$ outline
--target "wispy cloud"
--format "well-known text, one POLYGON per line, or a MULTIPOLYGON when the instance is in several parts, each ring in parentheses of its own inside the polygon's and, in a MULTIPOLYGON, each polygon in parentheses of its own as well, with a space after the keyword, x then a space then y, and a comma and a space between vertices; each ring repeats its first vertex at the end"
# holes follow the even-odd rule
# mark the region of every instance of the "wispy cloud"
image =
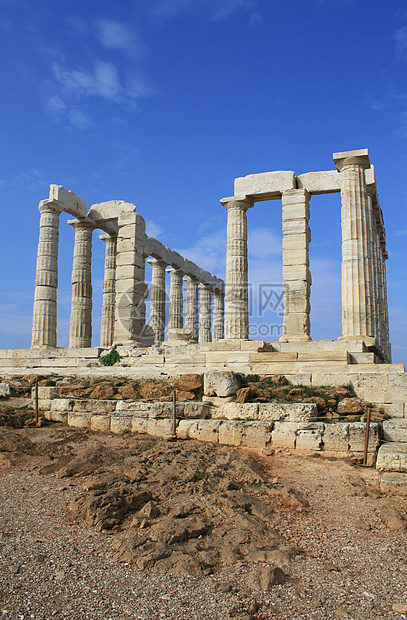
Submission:
POLYGON ((89 71, 83 68, 71 70, 65 68, 58 63, 54 63, 52 67, 54 76, 60 83, 68 94, 78 97, 90 95, 99 96, 112 101, 119 101, 122 95, 122 88, 116 67, 112 63, 99 61, 94 64, 93 70, 89 71))
POLYGON ((407 53, 407 27, 402 27, 395 32, 394 38, 396 49, 396 51, 399 56, 406 57, 407 53))
POLYGON ((139 34, 133 27, 118 21, 110 19, 97 19, 94 24, 96 31, 96 35, 98 40, 101 45, 108 49, 121 51, 132 56, 142 57, 147 51, 147 46, 143 43, 139 34))

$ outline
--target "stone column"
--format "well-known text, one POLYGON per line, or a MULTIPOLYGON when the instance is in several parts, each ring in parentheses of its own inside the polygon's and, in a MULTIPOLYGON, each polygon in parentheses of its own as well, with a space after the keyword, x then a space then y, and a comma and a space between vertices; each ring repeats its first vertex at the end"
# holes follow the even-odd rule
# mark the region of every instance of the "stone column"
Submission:
POLYGON ((186 306, 185 329, 192 333, 192 340, 198 342, 199 330, 198 305, 198 285, 199 283, 197 279, 186 275, 184 279, 187 288, 186 293, 186 306))
POLYGON ((218 341, 224 339, 224 292, 216 288, 213 293, 214 297, 213 322, 213 341, 218 341))
POLYGON ((152 258, 147 261, 152 267, 151 291, 150 302, 150 318, 149 323, 155 335, 155 343, 158 344, 163 342, 165 338, 166 308, 166 298, 165 269, 168 264, 163 261, 152 258))
POLYGON ((69 347, 74 348, 91 347, 92 333, 92 295, 91 272, 92 250, 92 234, 95 226, 92 223, 85 220, 70 220, 69 222, 75 229, 75 239, 72 276, 72 293, 69 347))
POLYGON ((200 293, 199 316, 199 341, 200 343, 212 341, 211 324, 211 289, 209 284, 204 284, 200 283, 198 288, 200 293))
POLYGON ((371 306, 373 297, 371 277, 372 267, 371 247, 369 242, 372 217, 372 204, 368 196, 364 170, 370 167, 370 163, 367 149, 334 154, 334 161, 338 170, 341 174, 341 197, 342 207, 341 211, 342 229, 342 340, 374 337, 373 320, 371 306))
POLYGON ((115 291, 116 269, 117 236, 107 234, 99 236, 105 243, 105 266, 103 288, 102 315, 101 326, 100 347, 112 347, 114 340, 115 308, 115 291))
POLYGON ((253 206, 252 202, 244 197, 235 196, 222 199, 221 203, 228 212, 227 227, 226 268, 225 299, 225 339, 249 339, 248 287, 247 235, 247 210, 253 206))
POLYGON ((43 201, 39 203, 40 219, 40 228, 37 258, 34 302, 33 313, 32 347, 57 347, 57 296, 58 274, 59 217, 62 210, 57 204, 47 201, 43 201))
POLYGON ((179 269, 171 268, 167 270, 171 277, 170 286, 170 295, 169 318, 168 330, 177 329, 183 329, 183 272, 179 269))
POLYGON ((121 345, 146 347, 152 345, 155 337, 152 329, 146 325, 145 314, 146 314, 145 299, 148 294, 148 288, 145 282, 145 258, 144 254, 145 236, 145 222, 141 215, 137 213, 135 206, 132 211, 124 211, 119 214, 118 221, 117 253, 116 258, 116 298, 115 321, 115 333, 114 342, 121 345))
POLYGON ((283 253, 283 284, 284 306, 283 334, 279 341, 286 342, 298 342, 310 340, 310 295, 311 277, 309 269, 309 244, 311 237, 309 226, 309 206, 310 194, 304 189, 293 189, 283 192, 282 197, 283 253))

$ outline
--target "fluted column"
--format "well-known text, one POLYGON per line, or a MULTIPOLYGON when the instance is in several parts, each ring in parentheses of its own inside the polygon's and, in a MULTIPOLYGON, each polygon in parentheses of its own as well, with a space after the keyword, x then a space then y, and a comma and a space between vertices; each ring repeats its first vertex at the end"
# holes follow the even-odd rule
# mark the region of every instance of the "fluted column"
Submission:
POLYGON ((249 333, 248 290, 247 230, 247 210, 253 206, 252 202, 243 197, 234 196, 222 199, 221 203, 228 212, 227 227, 226 268, 225 299, 225 339, 248 339, 249 333))
POLYGON ((34 303, 33 312, 32 347, 57 347, 57 297, 58 273, 59 216, 62 209, 54 203, 47 201, 43 201, 39 203, 40 219, 40 228, 37 258, 34 303))
POLYGON ((371 276, 372 272, 372 266, 371 245, 369 244, 372 216, 371 212, 372 204, 368 196, 364 170, 370 167, 370 163, 367 149, 334 154, 334 161, 338 170, 341 174, 341 197, 342 207, 341 211, 342 227, 342 339, 353 339, 367 337, 374 337, 373 318, 371 309, 373 296, 371 276))
POLYGON ((201 283, 198 288, 200 293, 199 314, 199 341, 200 343, 212 341, 211 321, 211 299, 212 301, 210 285, 201 283))
POLYGON ((169 319, 168 329, 183 329, 183 272, 179 269, 171 268, 166 270, 170 273, 170 296, 169 319))
POLYGON ((282 197, 283 249, 283 284, 284 306, 283 334, 279 341, 286 342, 297 342, 310 340, 310 295, 311 277, 309 267, 309 244, 311 237, 309 226, 309 206, 310 194, 304 189, 293 189, 283 192, 282 197))
POLYGON ((72 220, 68 222, 75 228, 75 239, 73 263, 72 278, 72 294, 69 347, 74 348, 91 347, 92 333, 92 295, 91 272, 92 250, 92 234, 95 226, 90 222, 82 220, 72 220))
POLYGON ((152 258, 147 261, 151 266, 152 270, 150 306, 150 315, 149 326, 154 330, 156 344, 164 342, 165 336, 166 308, 166 296, 165 271, 167 264, 163 261, 152 258))
POLYGON ((115 294, 116 262, 117 237, 108 234, 99 236, 105 243, 105 265, 103 287, 102 314, 101 324, 100 347, 112 347, 114 340, 115 306, 115 294))
POLYGON ((218 289, 215 289, 213 294, 214 298, 213 319, 213 341, 218 341, 224 338, 224 292, 218 289))
POLYGON ((198 285, 199 283, 197 279, 186 275, 183 280, 186 282, 186 306, 185 329, 192 333, 192 340, 198 342, 199 332, 198 303, 198 285))

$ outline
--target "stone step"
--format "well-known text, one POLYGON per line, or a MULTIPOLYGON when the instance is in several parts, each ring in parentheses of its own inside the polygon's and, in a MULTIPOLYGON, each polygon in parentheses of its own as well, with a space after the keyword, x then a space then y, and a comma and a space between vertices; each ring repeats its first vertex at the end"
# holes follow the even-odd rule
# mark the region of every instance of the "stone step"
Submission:
POLYGON ((376 468, 381 471, 398 472, 407 473, 407 443, 398 442, 384 443, 379 449, 377 459, 376 468))
POLYGON ((399 418, 397 419, 391 419, 383 421, 383 437, 386 442, 392 442, 407 443, 407 418, 399 418))
POLYGON ((381 475, 380 482, 380 489, 382 493, 390 495, 396 495, 407 496, 407 473, 393 472, 385 472, 381 475))

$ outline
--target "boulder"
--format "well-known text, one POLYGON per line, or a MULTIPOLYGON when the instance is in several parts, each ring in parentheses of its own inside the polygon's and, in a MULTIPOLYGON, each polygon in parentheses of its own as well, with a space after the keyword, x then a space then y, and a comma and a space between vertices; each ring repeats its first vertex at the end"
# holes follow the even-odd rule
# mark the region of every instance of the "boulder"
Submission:
POLYGON ((204 394, 207 396, 212 396, 225 397, 230 396, 236 393, 240 387, 240 381, 238 377, 235 373, 226 371, 215 371, 214 370, 205 372, 204 377, 204 394))
POLYGON ((180 376, 175 382, 175 387, 179 390, 183 392, 194 392, 199 391, 202 387, 202 383, 199 374, 186 374, 180 376))
POLYGON ((11 390, 9 384, 5 383, 0 383, 0 397, 4 397, 2 398, 9 397, 11 394, 11 390))
POLYGON ((339 414, 346 415, 358 415, 363 413, 363 408, 358 398, 345 398, 338 403, 337 410, 339 414))

